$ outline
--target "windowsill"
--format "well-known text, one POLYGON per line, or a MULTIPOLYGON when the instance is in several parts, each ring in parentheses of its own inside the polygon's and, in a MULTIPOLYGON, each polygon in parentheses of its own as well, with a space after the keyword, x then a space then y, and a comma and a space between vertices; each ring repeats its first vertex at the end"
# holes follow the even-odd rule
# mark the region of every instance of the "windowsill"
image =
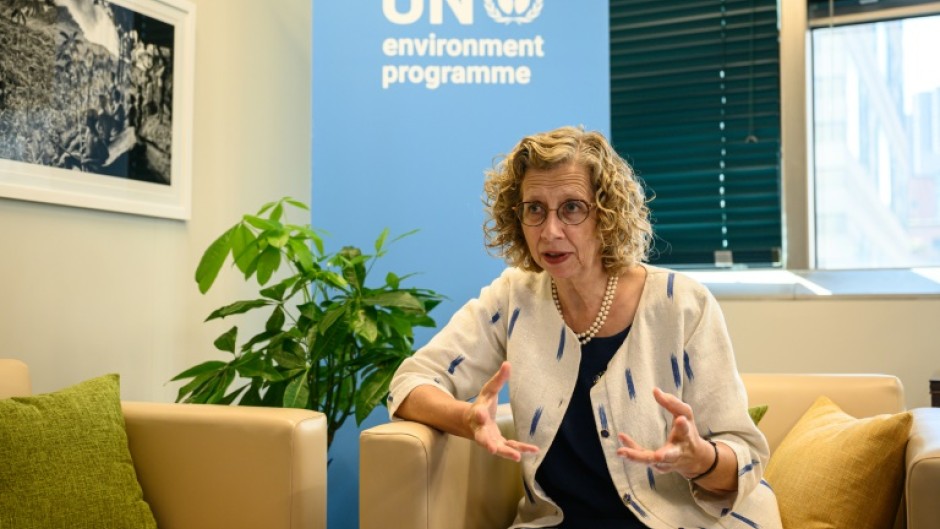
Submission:
POLYGON ((719 299, 740 299, 744 300, 771 299, 779 300, 788 299, 902 299, 933 297, 940 297, 940 268, 918 268, 912 269, 847 270, 829 271, 805 270, 734 270, 682 271, 687 275, 701 282, 719 299))

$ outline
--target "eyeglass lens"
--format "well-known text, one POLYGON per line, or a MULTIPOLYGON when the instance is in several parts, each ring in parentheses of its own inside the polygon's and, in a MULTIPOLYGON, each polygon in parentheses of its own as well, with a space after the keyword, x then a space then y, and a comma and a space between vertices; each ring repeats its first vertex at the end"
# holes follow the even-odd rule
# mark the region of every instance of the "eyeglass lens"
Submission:
POLYGON ((523 224, 530 226, 537 226, 542 224, 546 219, 549 212, 554 210, 561 221, 566 224, 571 225, 579 224, 587 218, 590 208, 588 204, 581 200, 569 200, 564 202, 557 208, 548 208, 545 204, 536 201, 528 202, 522 202, 517 210, 523 224))

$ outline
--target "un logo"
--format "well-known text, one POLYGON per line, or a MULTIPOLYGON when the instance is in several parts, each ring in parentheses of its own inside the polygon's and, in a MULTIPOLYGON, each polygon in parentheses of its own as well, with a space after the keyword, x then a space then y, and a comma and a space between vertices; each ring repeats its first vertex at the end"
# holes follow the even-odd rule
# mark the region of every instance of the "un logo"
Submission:
POLYGON ((519 24, 529 23, 539 16, 545 0, 485 0, 484 6, 487 13, 495 22, 506 24, 514 23, 519 24))

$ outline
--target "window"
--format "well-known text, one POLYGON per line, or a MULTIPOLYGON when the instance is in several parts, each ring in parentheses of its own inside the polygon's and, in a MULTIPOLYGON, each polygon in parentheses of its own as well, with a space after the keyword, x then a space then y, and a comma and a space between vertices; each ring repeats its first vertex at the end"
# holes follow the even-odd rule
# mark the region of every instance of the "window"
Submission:
POLYGON ((709 268, 723 265, 831 270, 940 266, 940 72, 934 50, 940 49, 940 2, 919 0, 819 0, 776 2, 761 0, 698 0, 680 3, 643 0, 611 0, 611 130, 614 146, 632 163, 654 198, 651 207, 657 238, 652 261, 675 267, 709 268))
MULTIPOLYGON (((813 187, 815 216, 815 267, 819 269, 853 269, 940 266, 940 72, 937 55, 940 45, 940 15, 930 15, 931 10, 887 9, 895 4, 910 4, 918 2, 883 2, 879 4, 823 1, 809 8, 812 84, 813 187)), ((932 12, 940 11, 934 2, 932 12)))
POLYGON ((660 0, 610 0, 611 84, 611 140, 617 150, 632 164, 654 199, 650 204, 656 240, 651 262, 677 267, 708 267, 747 264, 754 266, 780 266, 782 241, 780 186, 780 58, 777 0, 699 0, 684 2, 664 2, 660 0))

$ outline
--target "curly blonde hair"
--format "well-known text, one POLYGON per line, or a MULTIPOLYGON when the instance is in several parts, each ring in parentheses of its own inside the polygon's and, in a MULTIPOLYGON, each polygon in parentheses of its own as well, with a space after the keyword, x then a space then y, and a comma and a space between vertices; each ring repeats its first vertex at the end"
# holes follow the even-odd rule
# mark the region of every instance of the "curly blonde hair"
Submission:
POLYGON ((607 272, 613 274, 647 260, 653 234, 644 190, 628 163, 618 155, 602 134, 579 127, 566 126, 554 130, 525 137, 516 145, 514 149, 486 173, 484 204, 488 218, 483 227, 486 247, 493 253, 505 259, 509 265, 536 272, 542 271, 529 252, 524 236, 523 227, 513 208, 522 201, 522 182, 528 169, 548 170, 571 163, 577 163, 588 170, 597 208, 597 236, 600 241, 602 262, 607 272))

